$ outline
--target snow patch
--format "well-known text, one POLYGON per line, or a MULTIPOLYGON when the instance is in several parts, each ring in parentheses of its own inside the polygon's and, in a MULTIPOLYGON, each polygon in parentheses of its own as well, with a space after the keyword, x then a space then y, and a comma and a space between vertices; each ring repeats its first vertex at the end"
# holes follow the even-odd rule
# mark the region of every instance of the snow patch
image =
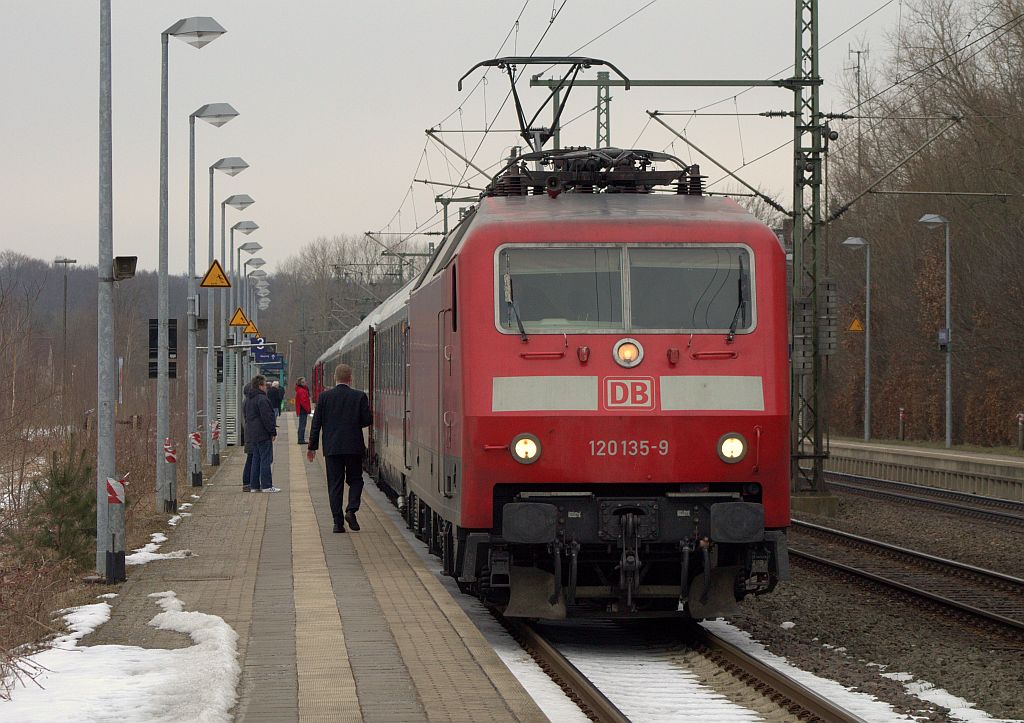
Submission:
POLYGON ((795 627, 795 623, 790 621, 785 621, 780 624, 780 628, 788 630, 791 629, 795 627))
POLYGON ((961 721, 968 723, 980 723, 1006 720, 991 717, 983 711, 977 709, 973 704, 938 687, 931 683, 921 680, 916 680, 912 674, 904 672, 882 673, 882 677, 903 683, 907 693, 916 697, 948 709, 950 720, 961 721))
POLYGON ((118 645, 77 646, 78 640, 109 619, 111 606, 104 602, 61 611, 72 632, 53 641, 51 649, 32 655, 26 662, 40 673, 32 680, 11 681, 12 700, 0 702, 0 719, 36 723, 64 720, 93 721, 121 720, 230 722, 229 712, 237 700, 236 690, 240 671, 237 659, 237 634, 221 617, 185 610, 173 591, 150 595, 163 610, 148 623, 153 627, 190 635, 194 645, 176 650, 151 649, 118 645))
POLYGON ((193 503, 183 503, 178 506, 178 511, 183 511, 191 509, 193 505, 193 503))
POLYGON ((189 496, 194 500, 199 500, 201 496, 193 494, 189 496))
POLYGON ((112 599, 118 597, 118 594, 111 592, 112 593, 107 593, 95 596, 99 599, 112 599))
POLYGON ((181 559, 192 556, 192 552, 186 549, 163 553, 158 553, 161 544, 168 539, 163 533, 153 533, 151 536, 151 542, 146 544, 144 547, 135 549, 132 554, 126 556, 125 561, 125 565, 140 565, 157 560, 172 559, 181 559))
MULTIPOLYGON (((701 623, 705 628, 767 664, 844 708, 856 714, 870 723, 890 723, 894 721, 914 721, 911 717, 900 714, 889 705, 868 694, 854 691, 845 687, 836 681, 820 677, 791 665, 786 659, 770 652, 760 643, 752 639, 749 634, 725 621, 719 620, 701 623)), ((831 648, 835 646, 824 645, 831 648)))
POLYGON ((168 519, 167 525, 171 526, 175 526, 179 523, 181 519, 181 515, 175 515, 168 519))

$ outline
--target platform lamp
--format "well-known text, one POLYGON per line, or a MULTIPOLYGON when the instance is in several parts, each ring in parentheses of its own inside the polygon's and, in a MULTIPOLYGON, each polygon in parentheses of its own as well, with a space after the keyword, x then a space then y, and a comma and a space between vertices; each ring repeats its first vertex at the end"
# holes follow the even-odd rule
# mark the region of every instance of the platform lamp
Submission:
MULTIPOLYGON (((157 399, 157 426, 155 438, 156 470, 156 510, 173 513, 177 506, 173 469, 166 460, 163 448, 164 440, 170 436, 169 365, 168 329, 169 325, 168 228, 168 50, 170 37, 175 37, 196 48, 202 48, 227 31, 211 17, 190 17, 178 21, 161 33, 161 92, 159 190, 158 271, 158 326, 157 399)), ((103 460, 98 466, 99 487, 102 487, 104 477, 113 473, 114 455, 112 445, 107 450, 102 443, 99 457, 103 460), (109 455, 109 464, 105 463, 109 455)), ((105 521, 98 519, 99 527, 103 529, 105 521)), ((102 551, 98 550, 97 557, 99 566, 102 551)), ((103 408, 102 397, 99 408, 103 408)))
MULTIPOLYGON (((247 280, 246 285, 247 299, 246 312, 253 324, 258 322, 258 317, 256 311, 252 304, 248 304, 248 295, 256 284, 267 276, 267 272, 258 267, 265 265, 265 261, 260 258, 250 260, 257 262, 253 264, 255 270, 248 272, 247 276, 251 281, 247 280)), ((258 367, 253 366, 252 374, 258 373, 258 367)))
MULTIPOLYGON (((225 415, 226 401, 226 380, 229 356, 227 350, 229 343, 229 331, 228 322, 234 309, 233 302, 234 289, 233 284, 228 288, 226 301, 222 298, 220 318, 221 331, 220 335, 221 345, 222 370, 221 379, 218 386, 220 404, 217 413, 217 420, 221 422, 226 429, 225 415)), ((234 194, 223 200, 220 205, 221 209, 220 259, 226 273, 233 262, 234 250, 232 250, 229 259, 226 247, 226 207, 230 206, 238 210, 244 210, 255 202, 253 198, 246 194, 234 194)), ((222 436, 219 440, 213 442, 215 458, 219 461, 221 447, 226 439, 222 436)), ((216 314, 210 313, 208 323, 212 324, 216 314)), ((255 228, 256 223, 248 222, 255 228)), ((217 354, 213 349, 208 353, 217 354)))
MULTIPOLYGON (((215 309, 215 288, 209 288, 207 295, 208 316, 209 320, 207 327, 207 347, 209 351, 206 358, 205 409, 205 419, 211 421, 215 418, 214 401, 214 373, 216 338, 216 324, 212 322, 216 318, 215 309)), ((208 249, 209 262, 211 266, 215 258, 214 233, 214 219, 215 213, 214 190, 215 171, 219 171, 230 176, 235 176, 250 166, 240 157, 226 157, 220 159, 209 167, 209 190, 208 249)), ((211 465, 219 465, 219 455, 214 447, 212 437, 212 426, 208 423, 204 427, 207 452, 207 463, 211 465)))
POLYGON ((244 294, 241 300, 241 305, 247 316, 249 316, 251 312, 249 301, 249 293, 251 290, 249 278, 260 278, 266 276, 266 272, 260 271, 260 267, 265 265, 265 260, 259 257, 254 257, 244 262, 243 267, 244 287, 244 294), (251 272, 246 269, 251 266, 255 270, 251 272))
POLYGON ((260 228, 257 224, 248 220, 238 222, 231 227, 230 240, 231 260, 230 276, 232 280, 232 286, 229 290, 230 296, 230 308, 227 312, 226 318, 233 314, 235 308, 243 306, 241 293, 242 289, 241 268, 241 252, 252 254, 262 249, 262 244, 252 241, 241 244, 236 251, 234 243, 234 234, 236 230, 247 235, 260 228))
POLYGON ((864 368, 864 400, 863 437, 864 441, 869 441, 871 432, 871 395, 870 391, 871 373, 870 357, 871 351, 871 246, 868 241, 860 237, 850 237, 843 241, 842 245, 855 248, 864 247, 866 256, 865 295, 865 345, 864 368))
MULTIPOLYGON (((195 121, 197 117, 216 127, 222 126, 238 115, 237 111, 228 103, 214 103, 201 106, 189 116, 189 193, 187 309, 187 352, 188 358, 187 381, 187 423, 189 433, 198 424, 197 409, 197 348, 198 340, 197 319, 199 312, 199 300, 196 282, 195 249, 196 231, 195 148, 195 121)), ((190 444, 186 447, 192 487, 202 486, 202 473, 200 461, 200 450, 190 444)), ((208 312, 208 329, 214 318, 211 307, 208 312)), ((211 389, 207 386, 204 393, 209 399, 211 389)), ((213 442, 208 432, 207 441, 208 448, 213 442)), ((210 348, 207 355, 208 364, 213 352, 210 348)), ((213 297, 211 288, 208 298, 213 297)))
POLYGON ((925 214, 917 221, 930 229, 935 229, 941 226, 945 227, 945 327, 938 332, 938 341, 940 348, 946 353, 945 376, 945 448, 952 448, 952 363, 951 346, 952 342, 951 301, 950 227, 947 217, 935 214, 925 214))

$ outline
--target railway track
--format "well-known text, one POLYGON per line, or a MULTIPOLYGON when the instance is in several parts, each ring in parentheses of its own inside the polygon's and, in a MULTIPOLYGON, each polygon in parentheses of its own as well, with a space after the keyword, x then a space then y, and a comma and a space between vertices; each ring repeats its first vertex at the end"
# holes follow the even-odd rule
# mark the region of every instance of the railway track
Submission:
POLYGON ((882 499, 891 499, 1007 524, 1024 526, 1024 504, 1016 501, 982 496, 949 490, 826 470, 826 484, 837 490, 882 499))
MULTIPOLYGON (((631 720, 609 697, 629 699, 631 681, 646 679, 646 672, 654 660, 673 661, 673 667, 683 676, 690 666, 683 658, 686 653, 701 656, 711 668, 728 672, 738 686, 747 689, 747 697, 757 698, 789 715, 787 720, 816 721, 835 721, 841 723, 862 723, 862 719, 701 626, 694 623, 672 628, 678 635, 666 635, 664 624, 602 625, 600 631, 601 645, 594 650, 599 653, 626 640, 640 644, 625 659, 614 657, 615 672, 612 678, 617 690, 610 690, 607 679, 600 687, 570 661, 561 649, 571 640, 570 646, 578 646, 581 637, 594 637, 598 631, 560 627, 553 629, 543 625, 531 625, 505 619, 503 623, 545 671, 581 708, 591 720, 619 723, 631 720)), ((657 699, 659 692, 656 686, 643 692, 645 698, 657 699)), ((708 689, 706 695, 725 697, 708 689)), ((758 715, 751 709, 751 720, 758 715)))
POLYGON ((1024 635, 1024 580, 1011 576, 794 519, 791 528, 795 533, 790 539, 790 554, 819 566, 869 581, 973 618, 1024 635))

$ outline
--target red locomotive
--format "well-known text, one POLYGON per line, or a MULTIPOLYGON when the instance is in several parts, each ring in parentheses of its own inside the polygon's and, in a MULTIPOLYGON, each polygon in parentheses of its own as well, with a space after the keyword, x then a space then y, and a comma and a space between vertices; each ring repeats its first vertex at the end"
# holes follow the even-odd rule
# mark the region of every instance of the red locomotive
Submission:
POLYGON ((514 159, 491 183, 478 205, 440 244, 425 270, 321 356, 313 373, 316 394, 341 360, 354 366, 357 386, 368 390, 374 414, 369 447, 370 470, 398 502, 408 523, 461 586, 512 616, 546 618, 672 614, 709 617, 726 611, 745 595, 767 592, 788 575, 785 530, 789 523, 789 408, 785 260, 777 236, 733 201, 703 196, 700 176, 673 157, 653 152, 603 149, 540 152, 514 159), (653 163, 676 162, 681 168, 655 172, 653 163))

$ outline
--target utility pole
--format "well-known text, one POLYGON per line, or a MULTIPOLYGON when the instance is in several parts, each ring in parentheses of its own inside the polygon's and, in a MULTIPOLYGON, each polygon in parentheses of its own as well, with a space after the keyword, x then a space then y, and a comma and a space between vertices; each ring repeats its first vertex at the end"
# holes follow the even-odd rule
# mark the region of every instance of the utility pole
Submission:
POLYGON ((863 172, 862 155, 862 130, 861 125, 863 112, 861 106, 862 56, 868 53, 868 49, 856 49, 848 48, 848 55, 856 55, 855 77, 856 85, 856 99, 858 111, 857 118, 857 168, 858 188, 863 188, 862 176, 863 172))

